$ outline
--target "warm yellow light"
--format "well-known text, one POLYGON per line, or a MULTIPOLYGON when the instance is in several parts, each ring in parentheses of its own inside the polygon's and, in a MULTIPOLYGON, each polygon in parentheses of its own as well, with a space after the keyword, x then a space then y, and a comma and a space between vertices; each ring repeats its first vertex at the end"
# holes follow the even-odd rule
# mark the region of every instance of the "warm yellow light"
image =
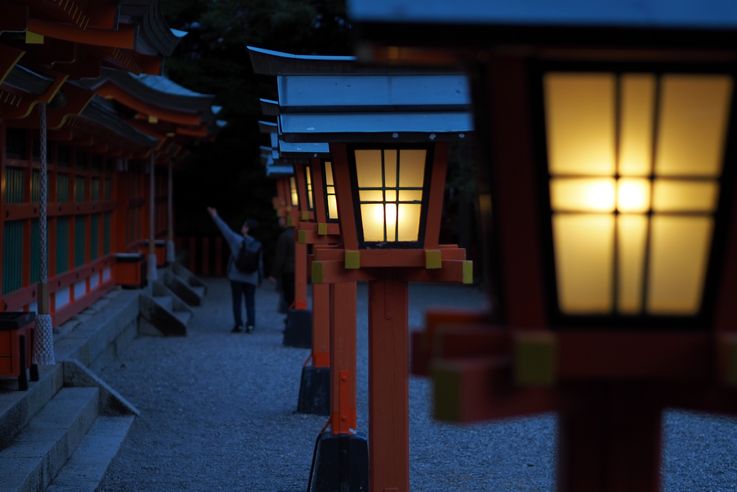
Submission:
POLYGON ((733 80, 730 76, 710 74, 576 73, 547 73, 544 81, 548 162, 558 303, 562 312, 570 314, 678 315, 695 315, 701 307, 714 227, 733 80))
POLYGON ((326 189, 327 205, 328 219, 338 219, 338 211, 335 187, 333 179, 332 164, 329 160, 324 163, 325 177, 326 189))
POLYGON ((308 207, 310 210, 314 209, 314 205, 313 190, 311 176, 311 170, 310 166, 305 166, 306 189, 307 193, 308 203, 308 207))
POLYGON ((298 193, 295 179, 292 175, 289 182, 290 184, 291 204, 293 207, 297 207, 299 203, 298 193))
POLYGON ((427 151, 422 149, 355 150, 356 173, 364 242, 414 242, 419 240, 423 191, 427 151))
POLYGON ((648 211, 650 204, 650 184, 648 180, 644 179, 633 179, 621 178, 617 184, 617 210, 624 213, 629 212, 631 213, 636 212, 642 213, 648 211))
POLYGON ((614 109, 615 78, 613 74, 603 73, 552 73, 545 76, 545 97, 548 141, 548 157, 552 174, 568 174, 609 175, 615 172, 614 109))
POLYGON ((554 210, 559 210, 589 212, 612 212, 615 207, 615 183, 614 179, 600 178, 553 178, 551 182, 551 202, 554 210))

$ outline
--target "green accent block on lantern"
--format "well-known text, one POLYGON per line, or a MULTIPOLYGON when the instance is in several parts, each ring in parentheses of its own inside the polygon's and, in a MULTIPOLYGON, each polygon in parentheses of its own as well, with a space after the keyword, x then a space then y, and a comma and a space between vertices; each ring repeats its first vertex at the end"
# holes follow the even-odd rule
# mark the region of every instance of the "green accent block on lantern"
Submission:
POLYGON ((301 230, 301 228, 298 232, 298 238, 297 236, 298 243, 302 244, 306 244, 307 242, 307 235, 305 230, 301 230))
POLYGON ((31 45, 39 45, 44 44, 45 39, 44 35, 36 33, 29 31, 25 31, 25 43, 31 45))
POLYGON ((462 279, 463 283, 468 285, 473 284, 474 280, 473 269, 473 260, 465 260, 463 263, 463 272, 462 279))
POLYGON ((459 422, 461 413, 460 410, 460 400, 461 382, 459 374, 451 370, 439 368, 432 369, 433 393, 433 415, 435 419, 447 422, 459 422))
POLYGON ((514 346, 514 379, 517 386, 534 387, 552 387, 556 381, 557 353, 557 343, 553 333, 539 333, 520 334, 515 337, 514 346))
POLYGON ((307 211, 302 211, 300 215, 300 220, 304 221, 308 221, 310 218, 310 213, 307 211))
POLYGON ((442 256, 440 250, 425 250, 425 269, 438 269, 442 268, 442 256))
POLYGON ((311 266, 311 280, 313 284, 319 284, 323 282, 324 278, 324 273, 323 264, 319 261, 312 261, 311 266))
POLYGON ((344 267, 347 269, 360 269, 360 251, 356 250, 345 250, 344 257, 344 267))
POLYGON ((324 236, 328 234, 328 227, 327 223, 318 223, 317 227, 317 231, 318 235, 324 236))
POLYGON ((289 227, 293 227, 294 225, 293 220, 291 215, 287 215, 286 220, 286 225, 289 227))

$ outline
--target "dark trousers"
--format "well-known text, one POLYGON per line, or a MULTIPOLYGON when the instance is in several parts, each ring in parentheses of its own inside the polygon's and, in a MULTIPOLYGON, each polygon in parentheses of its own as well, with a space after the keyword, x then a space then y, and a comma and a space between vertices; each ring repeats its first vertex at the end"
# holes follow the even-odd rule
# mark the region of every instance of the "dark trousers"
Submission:
POLYGON ((294 302, 295 296, 295 282, 294 271, 289 273, 283 273, 281 279, 281 283, 282 293, 287 309, 291 309, 294 302))
POLYGON ((230 282, 232 295, 232 304, 234 320, 237 326, 243 326, 241 312, 242 314, 241 299, 245 296, 246 312, 247 319, 246 322, 246 326, 255 326, 255 285, 244 282, 239 282, 231 280, 230 282))

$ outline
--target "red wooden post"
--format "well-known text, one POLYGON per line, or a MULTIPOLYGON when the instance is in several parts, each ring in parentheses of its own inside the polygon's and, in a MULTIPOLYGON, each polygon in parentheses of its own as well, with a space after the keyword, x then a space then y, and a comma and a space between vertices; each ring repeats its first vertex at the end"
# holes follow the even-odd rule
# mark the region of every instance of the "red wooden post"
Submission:
POLYGON ((215 264, 214 271, 217 276, 222 276, 224 272, 224 267, 223 242, 222 237, 215 237, 215 264))
POLYGON ((330 341, 331 393, 331 426, 333 434, 350 434, 357 427, 356 420, 356 290, 356 282, 329 284, 330 304, 330 341))
POLYGON ((201 273, 204 275, 210 275, 210 239, 207 237, 202 237, 202 256, 201 273))
POLYGON ((559 413, 558 426, 558 491, 585 492, 595 490, 603 492, 660 491, 660 471, 662 412, 659 405, 648 402, 647 390, 600 387, 586 389, 573 396, 569 405, 559 413))
POLYGON ((294 309, 308 309, 307 296, 307 245, 296 242, 295 245, 295 286, 294 309))
POLYGON ((312 327, 312 350, 313 366, 325 368, 330 367, 330 310, 331 312, 330 287, 328 284, 313 284, 312 292, 313 296, 312 327))
POLYGON ((189 237, 188 258, 188 269, 194 273, 197 273, 196 268, 197 263, 196 258, 196 237, 189 237))
POLYGON ((371 492, 409 492, 409 421, 408 398, 409 359, 408 309, 408 285, 406 280, 397 280, 392 273, 387 272, 387 277, 369 282, 369 479, 369 484, 371 492))

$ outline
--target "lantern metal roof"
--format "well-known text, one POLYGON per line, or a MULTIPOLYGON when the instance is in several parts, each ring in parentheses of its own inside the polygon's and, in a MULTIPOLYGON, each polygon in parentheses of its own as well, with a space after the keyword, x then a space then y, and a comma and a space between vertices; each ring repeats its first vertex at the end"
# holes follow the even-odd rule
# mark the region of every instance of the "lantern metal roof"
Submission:
POLYGON ((542 0, 521 0, 513 2, 490 2, 486 0, 463 0, 452 2, 433 0, 418 2, 411 0, 348 0, 349 17, 359 26, 363 40, 383 40, 400 45, 416 45, 418 39, 423 39, 422 45, 443 46, 482 46, 505 42, 547 43, 602 44, 684 47, 699 45, 723 46, 729 43, 733 49, 737 35, 737 3, 732 0, 683 0, 674 2, 667 0, 561 0, 553 2, 542 0), (643 36, 657 31, 659 36, 643 36), (436 29, 425 29, 433 25, 436 29))
POLYGON ((260 146, 260 158, 262 163, 265 167, 267 177, 271 177, 290 176, 294 173, 292 165, 289 163, 273 157, 274 149, 269 146, 260 146))
POLYGON ((326 156, 330 154, 329 143, 303 142, 288 142, 280 138, 278 141, 280 155, 285 158, 308 158, 326 156))
POLYGON ((329 155, 330 152, 328 143, 318 142, 289 142, 281 139, 277 123, 262 120, 258 121, 260 132, 269 135, 271 146, 265 148, 269 148, 274 159, 285 158, 308 158, 329 155))
POLYGON ((610 26, 639 26, 688 28, 711 27, 737 27, 737 3, 730 0, 697 0, 674 2, 670 0, 631 0, 626 2, 613 0, 560 0, 553 2, 542 0, 520 0, 513 2, 490 2, 486 0, 463 0, 452 2, 444 0, 427 0, 420 2, 409 0, 348 0, 349 10, 352 19, 361 21, 406 22, 432 22, 478 24, 494 23, 499 24, 556 24, 560 25, 579 24, 610 26))
POLYGON ((277 76, 278 102, 278 130, 283 140, 289 142, 350 141, 384 140, 393 141, 423 141, 456 137, 463 138, 473 129, 470 107, 470 96, 466 76, 457 73, 423 72, 403 70, 396 71, 374 67, 361 71, 353 57, 325 57, 296 55, 249 47, 252 62, 257 73, 277 76))

